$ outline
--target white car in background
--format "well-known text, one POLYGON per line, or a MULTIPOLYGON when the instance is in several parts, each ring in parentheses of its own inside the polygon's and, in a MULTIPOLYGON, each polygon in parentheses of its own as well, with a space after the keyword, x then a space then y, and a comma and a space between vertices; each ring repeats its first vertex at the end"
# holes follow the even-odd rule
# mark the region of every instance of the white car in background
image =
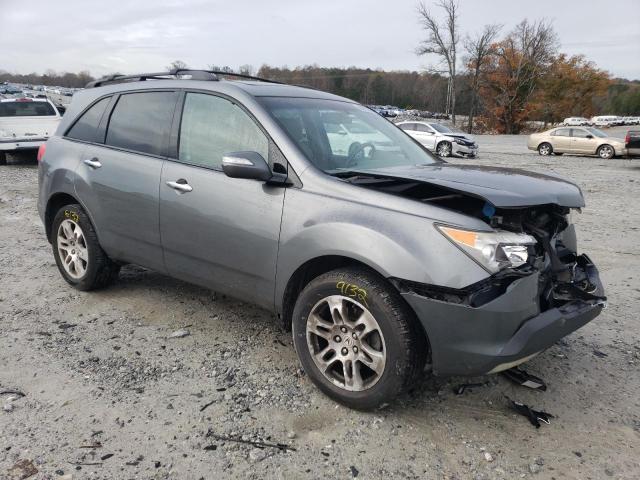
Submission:
POLYGON ((582 117, 569 117, 564 119, 563 124, 563 125, 568 126, 588 126, 592 124, 590 120, 586 118, 582 117))
POLYGON ((597 127, 610 127, 619 124, 619 117, 608 115, 603 116, 595 116, 591 118, 593 125, 597 127))
POLYGON ((455 131, 445 125, 433 122, 407 121, 395 124, 428 149, 441 157, 445 157, 454 156, 472 158, 476 157, 478 152, 478 147, 474 138, 470 135, 455 131))
POLYGON ((6 164, 6 153, 25 150, 36 150, 54 133, 61 119, 60 113, 51 101, 47 99, 23 98, 0 99, 0 164, 6 164))
POLYGON ((347 119, 341 119, 339 124, 334 118, 324 122, 332 154, 340 156, 352 156, 361 146, 371 144, 375 150, 386 151, 397 150, 388 137, 381 133, 376 131, 363 122, 356 119, 345 118, 347 119))

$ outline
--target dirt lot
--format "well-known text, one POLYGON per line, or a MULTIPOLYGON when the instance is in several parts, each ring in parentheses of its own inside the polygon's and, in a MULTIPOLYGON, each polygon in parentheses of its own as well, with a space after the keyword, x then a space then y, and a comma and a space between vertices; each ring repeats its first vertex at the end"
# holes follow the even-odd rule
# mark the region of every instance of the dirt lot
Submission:
POLYGON ((569 157, 542 158, 525 150, 525 137, 480 137, 481 158, 473 163, 514 166, 564 175, 581 184, 588 206, 575 218, 582 247, 599 266, 609 297, 609 306, 599 318, 526 364, 529 372, 545 378, 549 388, 545 393, 515 386, 499 375, 471 380, 490 383, 455 396, 452 387, 468 379, 427 379, 392 406, 374 413, 360 413, 338 406, 318 392, 300 370, 289 334, 277 329, 270 313, 137 267, 124 267, 119 283, 101 292, 83 293, 73 290, 60 278, 36 211, 37 169, 31 157, 20 157, 0 170, 0 391, 12 388, 26 393, 24 397, 0 396, 0 478, 10 478, 10 469, 20 460, 26 470, 32 465, 40 472, 30 478, 258 478, 480 478, 633 479, 640 475, 640 322, 640 161, 569 157), (555 415, 550 424, 537 429, 509 410, 505 395, 555 415), (222 435, 242 440, 285 444, 292 449, 262 447, 221 439, 222 435), (181 327, 191 332, 183 338, 170 338, 181 327))

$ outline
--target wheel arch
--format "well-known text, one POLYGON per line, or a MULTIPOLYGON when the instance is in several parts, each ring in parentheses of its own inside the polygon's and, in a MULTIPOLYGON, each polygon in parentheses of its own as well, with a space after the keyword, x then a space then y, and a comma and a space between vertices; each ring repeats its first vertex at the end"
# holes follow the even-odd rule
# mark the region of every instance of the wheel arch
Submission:
POLYGON ((68 193, 64 192, 59 192, 52 195, 47 202, 45 210, 45 230, 47 239, 51 244, 52 223, 57 212, 62 206, 70 204, 78 204, 80 203, 75 197, 68 193))
POLYGON ((298 267, 288 279, 281 298, 277 305, 278 314, 282 325, 286 330, 291 330, 291 319, 295 303, 300 293, 309 282, 321 275, 330 271, 340 268, 357 266, 365 268, 381 275, 380 272, 370 265, 354 258, 342 255, 332 255, 323 255, 312 258, 306 261, 298 267))
MULTIPOLYGON (((399 292, 395 284, 388 279, 376 268, 358 259, 342 255, 323 255, 311 259, 305 262, 297 268, 288 280, 282 296, 282 300, 279 306, 278 315, 282 327, 287 331, 291 331, 292 321, 292 316, 296 301, 300 293, 312 280, 323 274, 339 268, 354 267, 359 267, 369 271, 380 277, 387 283, 389 287, 399 292)), ((411 305, 404 300, 404 298, 400 297, 402 301, 413 314, 415 318, 417 328, 421 333, 426 341, 430 352, 430 346, 428 334, 423 324, 417 318, 417 314, 411 305)))

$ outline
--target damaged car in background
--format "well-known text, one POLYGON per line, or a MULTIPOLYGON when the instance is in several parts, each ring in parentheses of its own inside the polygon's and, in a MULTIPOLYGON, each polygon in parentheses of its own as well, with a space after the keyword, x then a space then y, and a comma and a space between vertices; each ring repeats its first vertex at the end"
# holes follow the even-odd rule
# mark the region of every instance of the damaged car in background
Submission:
POLYGON ((526 361, 601 314, 606 302, 597 269, 589 257, 579 252, 572 215, 586 205, 579 186, 557 177, 512 169, 453 165, 436 157, 403 130, 351 100, 318 91, 242 76, 237 81, 213 72, 179 70, 99 80, 77 94, 54 136, 40 150, 38 208, 62 278, 79 290, 92 290, 116 281, 120 267, 131 262, 259 305, 274 312, 284 327, 292 331, 295 349, 309 378, 328 396, 355 409, 377 408, 409 388, 426 369, 435 375, 475 375, 500 372, 526 361))

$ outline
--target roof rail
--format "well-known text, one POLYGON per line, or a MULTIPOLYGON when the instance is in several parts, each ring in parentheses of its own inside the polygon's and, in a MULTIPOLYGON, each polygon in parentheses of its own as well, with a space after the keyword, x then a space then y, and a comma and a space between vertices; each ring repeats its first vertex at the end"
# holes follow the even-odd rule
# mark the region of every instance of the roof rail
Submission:
POLYGON ((190 75, 190 79, 195 80, 219 81, 219 76, 227 76, 278 84, 282 83, 276 81, 263 78, 238 73, 209 70, 189 69, 173 69, 167 72, 145 73, 126 75, 112 75, 106 76, 88 83, 84 88, 94 88, 109 84, 131 81, 145 81, 149 79, 157 80, 168 79, 167 77, 174 77, 177 79, 182 75, 190 75))

